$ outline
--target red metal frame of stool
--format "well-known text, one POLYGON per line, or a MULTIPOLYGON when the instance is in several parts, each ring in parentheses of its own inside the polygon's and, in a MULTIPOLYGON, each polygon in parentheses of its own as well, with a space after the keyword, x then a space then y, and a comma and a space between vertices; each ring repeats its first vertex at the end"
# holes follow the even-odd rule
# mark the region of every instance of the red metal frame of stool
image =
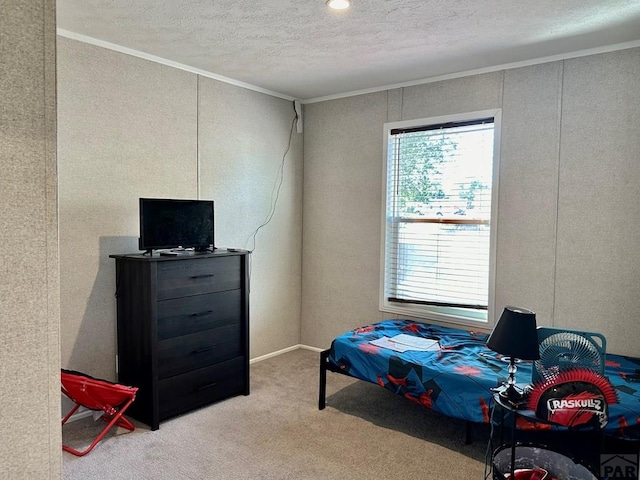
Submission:
POLYGON ((75 405, 62 420, 63 426, 81 406, 94 410, 101 410, 105 413, 100 418, 108 424, 83 452, 62 444, 63 450, 78 456, 83 456, 90 452, 115 424, 132 432, 136 427, 122 415, 135 399, 135 395, 138 389, 134 387, 128 387, 81 375, 73 375, 63 372, 62 377, 63 384, 61 389, 62 393, 72 400, 75 405), (109 402, 103 401, 97 392, 104 391, 108 396, 107 400, 120 402, 120 408, 113 407, 109 402))

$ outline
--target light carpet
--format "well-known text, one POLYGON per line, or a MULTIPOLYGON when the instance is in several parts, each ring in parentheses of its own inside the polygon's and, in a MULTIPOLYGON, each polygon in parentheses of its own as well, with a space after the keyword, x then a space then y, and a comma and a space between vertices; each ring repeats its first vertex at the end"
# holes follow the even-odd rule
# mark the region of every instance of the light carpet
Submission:
MULTIPOLYGON (((84 458, 63 452, 63 478, 69 480, 102 479, 116 480, 121 479, 304 480, 441 479, 483 479, 489 431, 482 425, 474 425, 472 444, 463 443, 464 422, 441 416, 377 386, 329 372, 327 382, 327 408, 321 411, 317 408, 319 354, 306 350, 297 350, 251 365, 251 395, 234 397, 161 423, 157 432, 137 422, 135 432, 120 429, 108 435, 84 458)), ((104 423, 87 418, 66 425, 63 430, 63 442, 79 449, 89 445, 104 423)))

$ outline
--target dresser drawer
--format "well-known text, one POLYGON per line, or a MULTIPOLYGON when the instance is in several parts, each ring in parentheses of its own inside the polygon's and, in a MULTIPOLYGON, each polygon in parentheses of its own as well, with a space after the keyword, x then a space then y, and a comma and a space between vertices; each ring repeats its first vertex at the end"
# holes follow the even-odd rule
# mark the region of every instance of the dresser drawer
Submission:
POLYGON ((192 259, 177 261, 171 261, 159 262, 157 268, 157 300, 161 300, 221 291, 239 289, 241 285, 241 256, 230 256, 229 257, 192 259))
POLYGON ((245 392, 245 357, 238 357, 231 360, 185 374, 159 381, 160 414, 161 418, 166 418, 207 404, 220 399, 245 392))
POLYGON ((223 292, 185 297, 158 302, 157 308, 158 328, 158 340, 163 340, 174 337, 185 335, 226 325, 239 324, 242 320, 242 301, 241 290, 232 290, 223 292))
POLYGON ((230 325, 161 341, 158 345, 158 358, 159 378, 165 378, 187 372, 237 357, 242 354, 242 330, 239 325, 230 325))

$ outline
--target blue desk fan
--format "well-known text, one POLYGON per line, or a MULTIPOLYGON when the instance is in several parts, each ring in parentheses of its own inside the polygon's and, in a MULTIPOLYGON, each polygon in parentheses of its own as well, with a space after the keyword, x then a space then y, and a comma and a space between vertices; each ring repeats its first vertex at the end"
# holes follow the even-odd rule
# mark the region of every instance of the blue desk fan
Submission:
POLYGON ((549 327, 538 327, 537 331, 539 346, 540 359, 533 362, 532 375, 532 383, 550 380, 563 371, 573 368, 585 368, 593 370, 602 375, 604 374, 606 347, 606 340, 604 336, 598 333, 549 327))

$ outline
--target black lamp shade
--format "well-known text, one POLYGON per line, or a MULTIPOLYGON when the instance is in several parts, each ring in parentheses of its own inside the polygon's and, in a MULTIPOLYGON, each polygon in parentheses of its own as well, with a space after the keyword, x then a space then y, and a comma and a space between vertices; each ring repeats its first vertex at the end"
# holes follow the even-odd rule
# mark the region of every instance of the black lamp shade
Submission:
POLYGON ((535 313, 529 310, 518 307, 507 306, 504 310, 488 339, 487 344, 488 348, 504 356, 526 360, 535 360, 539 359, 539 347, 537 334, 536 317, 535 313))

